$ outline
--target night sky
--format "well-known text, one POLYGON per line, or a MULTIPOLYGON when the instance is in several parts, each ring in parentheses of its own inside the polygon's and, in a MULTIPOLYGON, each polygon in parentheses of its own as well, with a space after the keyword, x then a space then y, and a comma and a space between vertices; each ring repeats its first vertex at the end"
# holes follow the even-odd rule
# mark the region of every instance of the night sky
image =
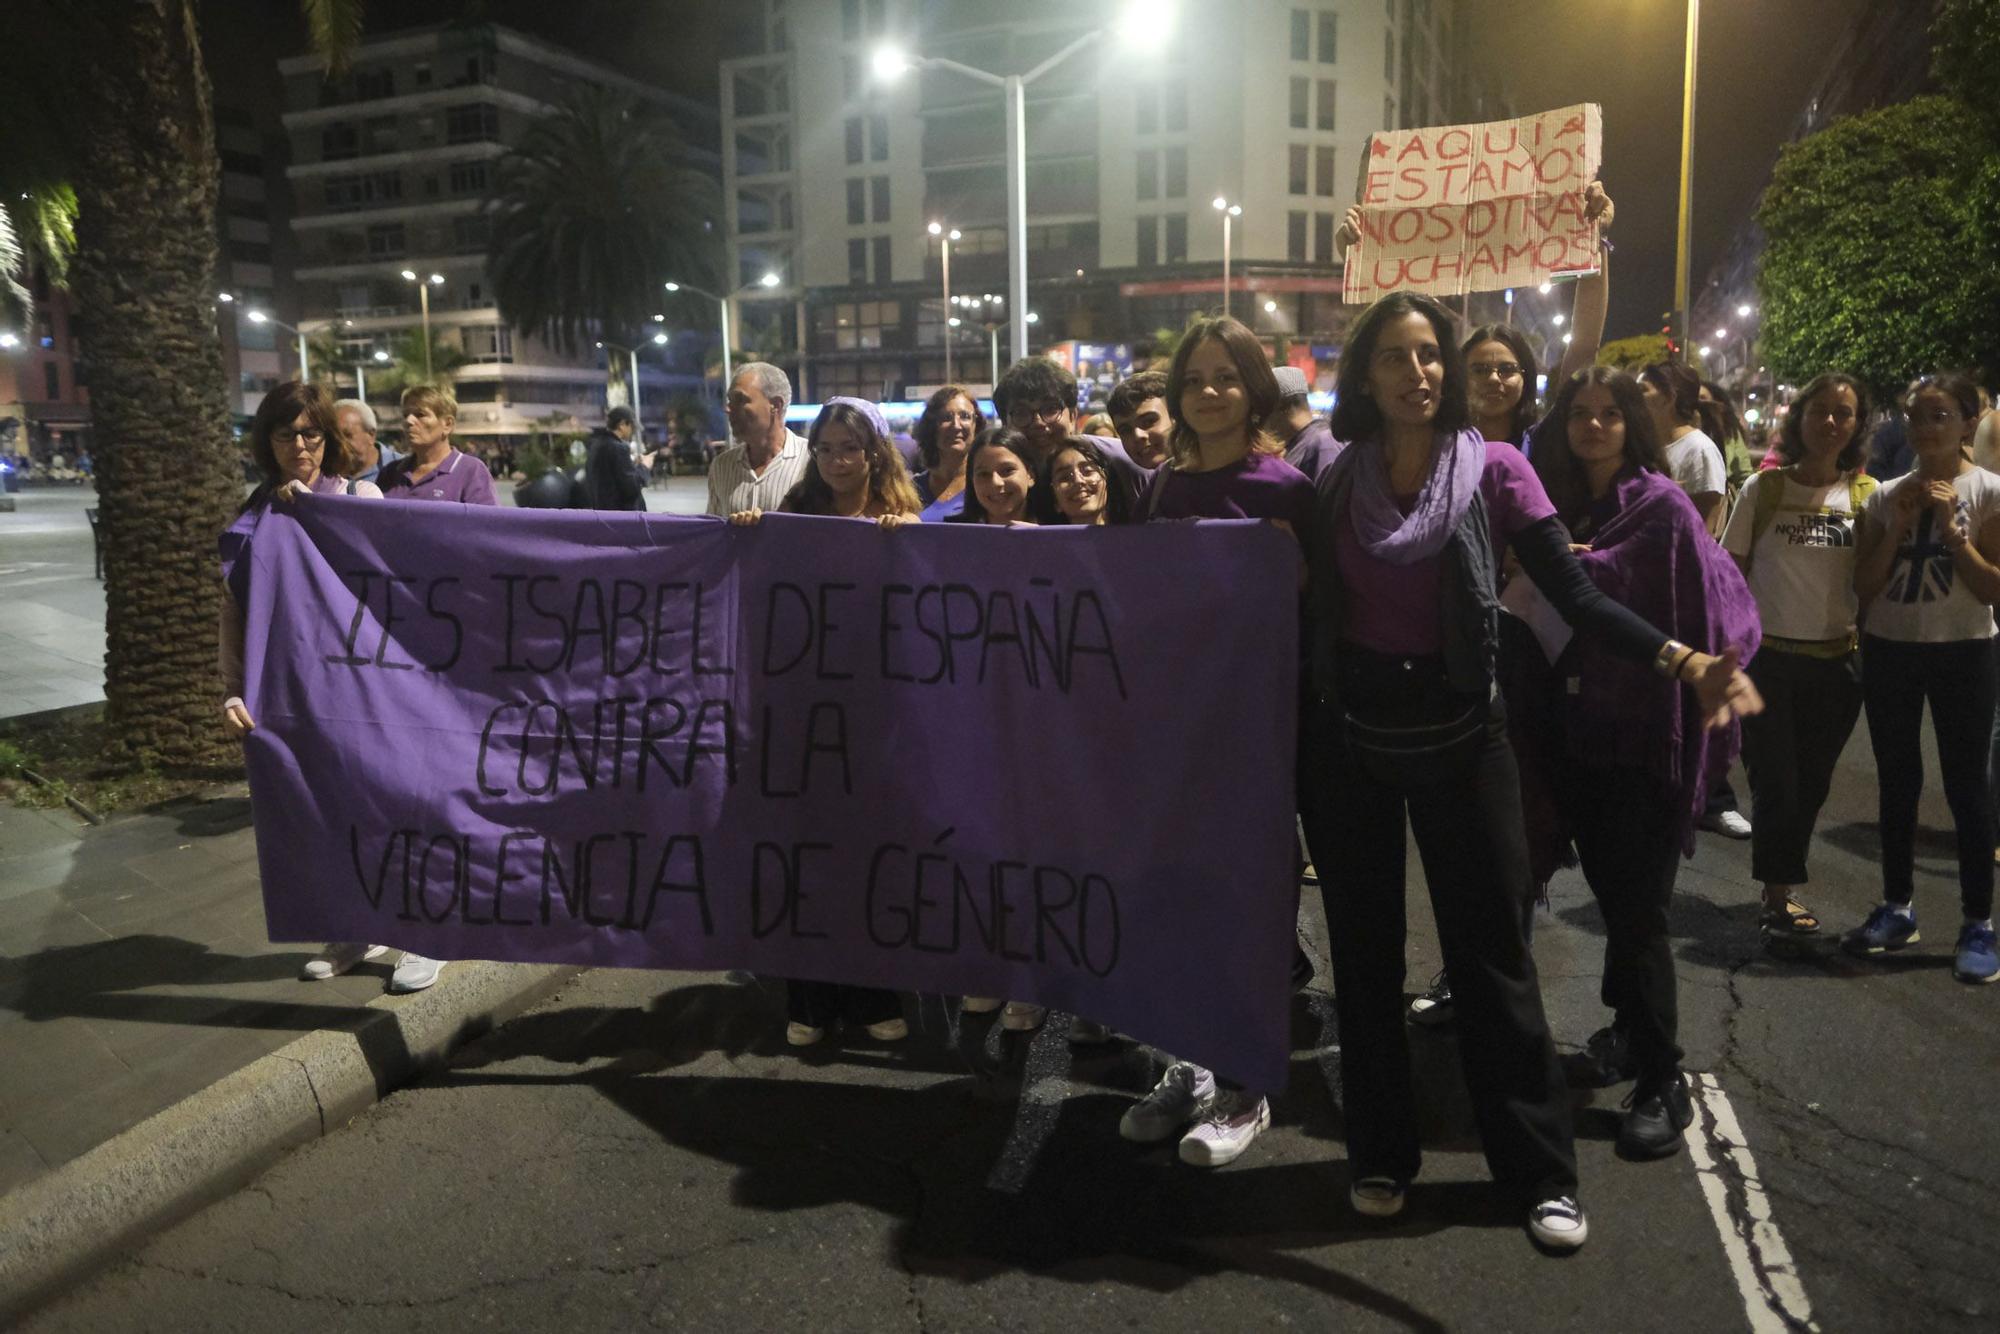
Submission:
MULTIPOLYGON (((1684 21, 1684 0, 1461 0, 1469 49, 1504 83, 1522 113, 1588 100, 1603 104, 1605 132, 1604 180, 1618 207, 1612 308, 1606 338, 1652 331, 1672 299, 1684 21)), ((1696 290, 1768 180, 1770 166, 1820 72, 1819 63, 1865 0, 1710 0, 1703 6, 1697 122, 1693 272, 1696 290)), ((371 31, 467 17, 486 18, 544 36, 631 73, 706 101, 715 98, 717 60, 732 52, 730 30, 741 18, 726 0, 377 0, 370 7, 371 31)), ((276 98, 275 59, 306 47, 295 0, 205 0, 201 7, 213 76, 220 83, 276 98)))

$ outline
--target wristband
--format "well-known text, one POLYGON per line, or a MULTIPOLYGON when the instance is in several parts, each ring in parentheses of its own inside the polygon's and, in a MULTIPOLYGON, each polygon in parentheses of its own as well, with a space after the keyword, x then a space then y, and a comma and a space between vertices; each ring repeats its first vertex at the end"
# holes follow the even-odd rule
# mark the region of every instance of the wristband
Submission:
POLYGON ((1666 640, 1656 654, 1652 667, 1658 675, 1677 680, 1679 668, 1692 651, 1685 645, 1671 638, 1666 640))

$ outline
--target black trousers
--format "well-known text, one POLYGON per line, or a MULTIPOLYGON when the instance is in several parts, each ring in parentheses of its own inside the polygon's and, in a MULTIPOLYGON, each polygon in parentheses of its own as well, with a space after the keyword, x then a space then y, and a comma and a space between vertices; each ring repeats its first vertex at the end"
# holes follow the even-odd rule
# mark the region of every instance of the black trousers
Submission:
POLYGON ((1677 1042, 1677 984, 1668 926, 1668 911, 1682 855, 1676 807, 1651 776, 1636 768, 1565 768, 1559 776, 1562 807, 1570 823, 1582 873, 1602 912, 1607 933, 1600 999, 1614 1014, 1614 1025, 1628 1036, 1642 1076, 1667 1076, 1679 1068, 1682 1052, 1677 1042))
MULTIPOLYGON (((1342 1092, 1350 1173, 1412 1179, 1421 1161, 1404 1013, 1406 827, 1414 831, 1457 1008, 1461 1061, 1490 1170, 1498 1184, 1524 1202, 1576 1193, 1576 1171, 1568 1097, 1546 1020, 1525 924, 1533 895, 1516 765, 1497 696, 1484 709, 1487 724, 1467 753, 1439 760, 1411 783, 1370 768, 1350 749, 1335 705, 1316 705, 1302 738, 1312 757, 1305 799, 1307 840, 1322 882, 1342 1046, 1342 1092)), ((1376 663, 1352 670, 1357 653, 1344 654, 1342 700, 1371 722, 1399 726, 1457 714, 1469 701, 1446 690, 1433 662, 1383 679, 1376 663)))
POLYGON ((1994 884, 1994 817, 1987 775, 1987 757, 1995 709, 1994 641, 1990 638, 1939 643, 1910 643, 1866 636, 1862 637, 1864 699, 1878 774, 1884 896, 1891 902, 1908 904, 1913 898, 1914 843, 1923 777, 1920 730, 1925 703, 1929 703, 1945 794, 1955 824, 1962 908, 1968 917, 1982 919, 1991 916, 1994 884))
POLYGON ((1764 712, 1743 718, 1743 755, 1749 775, 1753 805, 1752 876, 1761 882, 1791 885, 1807 884, 1807 854, 1817 817, 1827 797, 1835 767, 1859 715, 1862 702, 1859 655, 1823 659, 1765 645, 1745 668, 1764 699, 1764 712))
POLYGON ((827 1028, 836 1020, 856 1025, 875 1024, 902 1016, 901 1002, 896 993, 889 990, 823 982, 788 980, 786 984, 788 1020, 817 1028, 827 1028))

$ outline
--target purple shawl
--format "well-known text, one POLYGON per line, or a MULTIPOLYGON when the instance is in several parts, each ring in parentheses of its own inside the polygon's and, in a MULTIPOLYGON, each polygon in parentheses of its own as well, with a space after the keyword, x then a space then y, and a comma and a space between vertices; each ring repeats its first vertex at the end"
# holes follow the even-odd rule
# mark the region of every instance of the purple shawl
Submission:
POLYGON ((1437 555, 1461 523, 1480 484, 1485 464, 1485 443, 1478 431, 1464 430, 1441 440, 1433 456, 1432 470, 1408 515, 1403 513, 1390 486, 1384 452, 1379 440, 1368 441, 1363 448, 1342 450, 1343 457, 1352 456, 1354 473, 1347 518, 1362 548, 1375 558, 1394 565, 1408 565, 1437 555))
MULTIPOLYGON (((1613 482, 1612 512, 1577 559, 1600 590, 1672 637, 1703 652, 1718 653, 1734 645, 1747 662, 1762 640, 1756 604, 1739 570, 1712 537, 1680 486, 1662 474, 1634 470, 1613 482)), ((1532 690, 1509 702, 1530 711, 1567 708, 1567 753, 1540 757, 1549 764, 1637 768, 1649 773, 1676 805, 1683 854, 1693 855, 1695 825, 1713 785, 1724 774, 1740 749, 1740 723, 1712 732, 1703 727, 1693 689, 1658 676, 1650 666, 1615 656, 1589 636, 1579 636, 1564 653, 1559 675, 1577 680, 1578 693, 1532 690)), ((1540 880, 1558 864, 1570 838, 1566 823, 1558 819, 1554 828, 1530 831, 1533 859, 1540 880)), ((1547 737, 1549 729, 1530 723, 1522 731, 1547 737)))

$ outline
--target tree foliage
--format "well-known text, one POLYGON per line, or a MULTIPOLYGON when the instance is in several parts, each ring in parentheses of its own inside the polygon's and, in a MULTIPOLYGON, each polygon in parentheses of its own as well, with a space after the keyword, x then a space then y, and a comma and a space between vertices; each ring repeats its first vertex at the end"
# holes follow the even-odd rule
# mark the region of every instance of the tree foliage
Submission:
POLYGON ((1644 334, 1611 341, 1600 346, 1595 364, 1636 372, 1651 364, 1675 358, 1665 336, 1658 334, 1644 334))
POLYGON ((1942 0, 1931 29, 1936 39, 1932 69, 1941 87, 1983 118, 1990 132, 2000 140, 2000 0, 1942 0))
POLYGON ((1768 237, 1758 282, 1765 310, 1765 346, 1777 376, 1797 381, 1829 369, 1846 370, 1886 396, 1917 374, 1943 367, 1993 363, 2000 354, 2000 251, 1994 250, 1992 217, 1980 215, 1982 189, 1995 193, 1991 167, 1995 149, 1978 115, 1954 97, 1930 96, 1839 120, 1783 150, 1756 217, 1768 237))

